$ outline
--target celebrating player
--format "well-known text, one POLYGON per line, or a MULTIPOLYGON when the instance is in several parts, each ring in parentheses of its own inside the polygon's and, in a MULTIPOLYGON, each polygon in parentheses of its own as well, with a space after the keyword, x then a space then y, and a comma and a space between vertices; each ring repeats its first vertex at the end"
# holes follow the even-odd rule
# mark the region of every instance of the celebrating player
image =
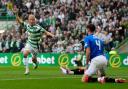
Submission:
POLYGON ((23 74, 29 74, 28 60, 27 57, 31 52, 32 55, 32 62, 35 64, 34 68, 36 69, 38 66, 37 58, 37 54, 39 51, 39 44, 41 43, 39 43, 41 39, 43 33, 47 33, 45 34, 48 35, 52 37, 54 37, 54 35, 47 31, 43 28, 37 24, 36 23, 36 19, 34 15, 30 14, 28 17, 28 23, 24 22, 23 21, 19 16, 17 16, 17 20, 22 26, 23 24, 23 26, 25 29, 28 35, 28 39, 26 44, 23 50, 24 59, 24 63, 26 67, 25 68, 25 73, 23 74))

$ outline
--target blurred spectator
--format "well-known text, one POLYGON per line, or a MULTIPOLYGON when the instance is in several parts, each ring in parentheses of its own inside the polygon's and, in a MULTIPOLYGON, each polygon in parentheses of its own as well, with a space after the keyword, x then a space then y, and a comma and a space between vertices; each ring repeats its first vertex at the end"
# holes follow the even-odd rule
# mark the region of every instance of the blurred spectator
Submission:
MULTIPOLYGON (((36 16, 37 22, 38 23, 47 30, 55 34, 56 38, 51 38, 43 36, 41 46, 42 52, 51 52, 60 53, 65 52, 72 53, 77 52, 82 49, 83 50, 80 43, 83 39, 83 37, 87 35, 86 32, 86 27, 88 23, 93 23, 96 27, 96 35, 104 41, 106 45, 106 50, 109 51, 113 48, 117 47, 121 41, 123 41, 127 36, 128 32, 126 28, 128 29, 126 25, 124 25, 125 21, 127 24, 128 20, 128 9, 127 2, 122 2, 125 0, 42 0, 14 0, 16 1, 10 0, 1 0, 0 2, 0 6, 5 13, 7 9, 7 14, 10 16, 14 16, 13 10, 14 11, 18 11, 18 13, 22 18, 23 20, 27 21, 27 18, 30 13, 32 13, 36 16)), ((26 41, 27 36, 23 27, 18 25, 19 24, 14 24, 14 28, 10 30, 10 32, 3 33, 0 38, 0 52, 13 52, 20 51, 24 45, 26 41)), ((0 15, 2 15, 1 11, 0 15)))

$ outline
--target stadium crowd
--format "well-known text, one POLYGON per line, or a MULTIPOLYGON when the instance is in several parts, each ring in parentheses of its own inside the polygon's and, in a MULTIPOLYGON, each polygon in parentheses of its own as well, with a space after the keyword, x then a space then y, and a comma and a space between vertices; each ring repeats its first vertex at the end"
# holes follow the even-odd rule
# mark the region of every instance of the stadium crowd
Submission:
MULTIPOLYGON (((38 0, 1 0, 0 4, 0 8, 4 8, 1 10, 3 10, 7 11, 7 15, 12 16, 16 15, 13 13, 17 11, 19 15, 24 21, 28 21, 27 20, 28 15, 32 13, 36 16, 36 20, 38 24, 39 24, 48 31, 52 33, 56 36, 55 38, 51 38, 47 36, 43 35, 42 36, 42 40, 40 45, 41 47, 41 51, 44 52, 48 52, 61 53, 63 52, 72 53, 80 51, 83 51, 82 42, 83 38, 87 35, 86 32, 86 27, 88 23, 91 23, 95 25, 96 29, 96 35, 102 39, 105 43, 106 47, 106 51, 110 51, 113 48, 117 47, 120 42, 124 40, 128 33, 127 29, 124 28, 123 23, 125 23, 128 19, 128 4, 123 2, 121 1, 123 0, 49 0, 48 4, 45 1, 47 0, 42 0, 45 2, 43 3, 38 0)), ((5 33, 0 33, 0 52, 18 52, 23 48, 27 38, 27 34, 25 32, 24 28, 17 23, 11 28, 11 29, 4 32, 5 33)))

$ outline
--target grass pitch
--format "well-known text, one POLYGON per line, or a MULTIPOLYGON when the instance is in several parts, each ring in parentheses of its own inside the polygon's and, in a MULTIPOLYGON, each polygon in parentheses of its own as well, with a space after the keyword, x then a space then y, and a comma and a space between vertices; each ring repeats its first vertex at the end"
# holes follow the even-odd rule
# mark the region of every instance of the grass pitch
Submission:
MULTIPOLYGON (((115 83, 107 83, 103 84, 97 83, 82 83, 81 80, 82 75, 66 75, 62 74, 59 68, 60 67, 44 67, 40 66, 38 69, 34 70, 31 67, 30 71, 30 75, 24 75, 24 68, 23 66, 19 67, 14 67, 0 66, 0 89, 128 89, 128 83, 121 83, 123 84, 115 83)), ((108 68, 107 72, 107 76, 108 75, 112 77, 119 77, 123 78, 128 79, 128 69, 127 67, 123 67, 121 68, 108 68)))

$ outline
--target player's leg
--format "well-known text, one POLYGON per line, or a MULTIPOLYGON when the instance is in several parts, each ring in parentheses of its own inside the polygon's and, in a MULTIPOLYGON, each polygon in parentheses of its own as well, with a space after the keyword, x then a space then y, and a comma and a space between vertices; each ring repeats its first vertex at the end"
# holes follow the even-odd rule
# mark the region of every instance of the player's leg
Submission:
POLYGON ((31 52, 32 56, 32 61, 34 64, 34 68, 35 70, 38 66, 37 55, 38 51, 35 49, 34 48, 31 52))
POLYGON ((28 57, 29 53, 30 55, 30 51, 27 44, 23 50, 22 49, 24 59, 23 57, 23 59, 25 67, 25 73, 23 74, 29 74, 29 65, 28 60, 29 62, 28 57))
POLYGON ((105 77, 105 69, 103 68, 104 69, 100 69, 99 72, 101 74, 99 78, 98 76, 98 82, 103 83, 107 82, 110 83, 122 83, 126 82, 126 80, 121 78, 115 78, 105 77))
POLYGON ((23 74, 29 74, 29 65, 28 61, 29 61, 27 57, 28 57, 29 53, 30 53, 29 50, 26 50, 23 52, 24 58, 25 69, 25 73, 23 74))
POLYGON ((106 83, 104 82, 111 83, 124 83, 128 81, 126 79, 118 78, 112 78, 106 77, 102 76, 104 77, 99 77, 98 80, 100 83, 106 83))
POLYGON ((80 75, 84 74, 84 69, 76 68, 77 69, 72 69, 66 68, 61 66, 60 68, 63 74, 76 75, 80 75))
POLYGON ((99 69, 98 72, 99 77, 98 78, 98 82, 103 83, 107 82, 112 83, 122 83, 126 82, 126 80, 121 78, 113 78, 105 77, 105 72, 106 66, 104 64, 103 68, 99 69))
POLYGON ((104 79, 105 73, 105 69, 104 68, 100 68, 97 72, 98 80, 98 82, 103 83, 105 83, 105 77, 104 79))
POLYGON ((96 82, 97 80, 97 78, 92 78, 92 75, 95 74, 96 74, 97 69, 96 65, 97 67, 97 64, 94 59, 90 64, 90 65, 87 70, 84 71, 84 74, 81 81, 84 82, 96 82))
POLYGON ((34 64, 34 68, 35 70, 38 66, 37 56, 36 58, 36 56, 32 56, 32 61, 34 64))
POLYGON ((24 56, 23 61, 24 61, 25 69, 25 74, 24 72, 25 75, 29 74, 29 65, 28 60, 29 62, 28 57, 29 53, 30 55, 31 49, 31 48, 29 44, 26 44, 22 51, 24 56))
POLYGON ((101 56, 99 56, 99 60, 96 61, 99 63, 97 67, 98 68, 97 75, 98 76, 98 82, 103 83, 105 82, 105 80, 104 77, 106 74, 105 74, 105 71, 107 67, 108 62, 105 56, 101 55, 101 56), (100 61, 99 61, 100 60, 100 61))
POLYGON ((64 66, 61 66, 60 68, 63 74, 67 74, 72 75, 74 74, 74 71, 72 71, 68 68, 64 66))
POLYGON ((109 82, 114 83, 121 83, 125 82, 125 79, 117 78, 113 78, 105 77, 105 71, 107 67, 107 63, 106 59, 107 61, 106 57, 102 56, 100 57, 101 59, 100 63, 101 62, 98 67, 98 77, 99 75, 98 81, 101 83, 109 82))
POLYGON ((80 75, 84 74, 84 69, 77 68, 75 69, 70 70, 73 71, 74 75, 80 75))
POLYGON ((107 65, 107 61, 106 57, 105 57, 101 55, 99 56, 98 56, 92 59, 92 60, 89 67, 85 72, 83 77, 82 78, 82 82, 96 82, 97 80, 97 78, 93 78, 91 77, 92 75, 97 73, 97 71, 105 65, 106 67, 107 65))

